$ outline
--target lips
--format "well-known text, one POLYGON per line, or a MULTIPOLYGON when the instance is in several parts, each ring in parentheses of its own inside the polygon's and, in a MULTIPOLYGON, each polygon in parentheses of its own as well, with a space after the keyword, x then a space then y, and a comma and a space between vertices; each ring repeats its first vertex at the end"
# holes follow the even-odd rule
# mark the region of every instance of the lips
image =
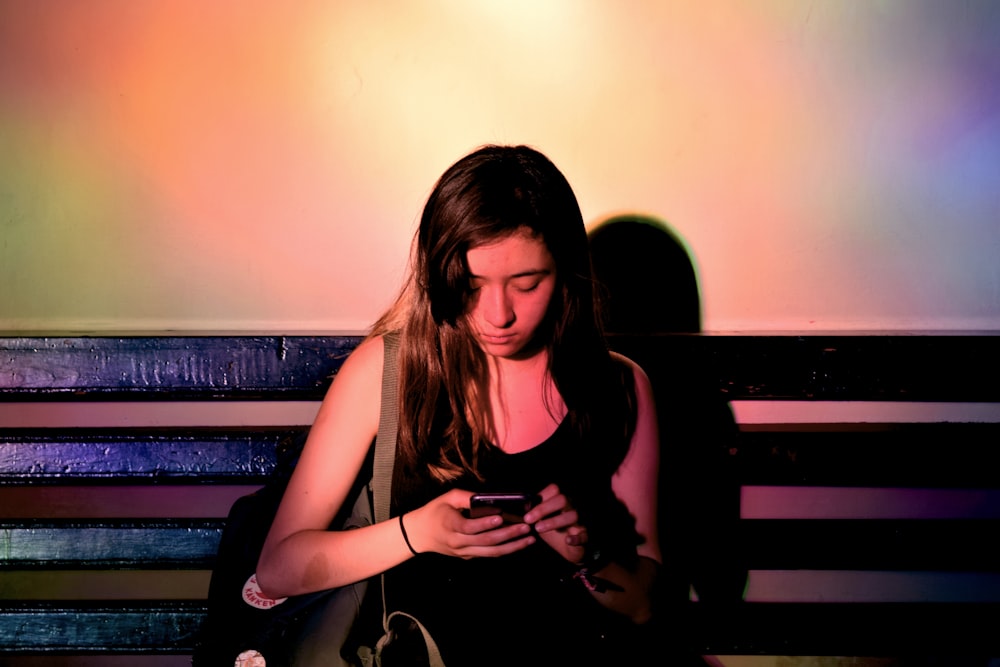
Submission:
POLYGON ((515 339, 515 335, 511 333, 498 335, 492 335, 484 333, 480 333, 479 336, 484 343, 491 344, 504 344, 512 341, 515 339))

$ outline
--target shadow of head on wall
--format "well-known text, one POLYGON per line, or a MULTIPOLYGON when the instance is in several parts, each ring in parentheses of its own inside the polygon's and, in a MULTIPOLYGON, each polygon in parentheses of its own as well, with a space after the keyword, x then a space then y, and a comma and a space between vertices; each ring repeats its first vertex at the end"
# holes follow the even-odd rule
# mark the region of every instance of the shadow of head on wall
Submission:
POLYGON ((601 221, 590 229, 589 234, 594 272, 606 330, 610 333, 631 334, 664 333, 695 333, 701 330, 701 300, 696 272, 687 249, 678 235, 665 223, 652 217, 628 214, 615 216, 601 221))

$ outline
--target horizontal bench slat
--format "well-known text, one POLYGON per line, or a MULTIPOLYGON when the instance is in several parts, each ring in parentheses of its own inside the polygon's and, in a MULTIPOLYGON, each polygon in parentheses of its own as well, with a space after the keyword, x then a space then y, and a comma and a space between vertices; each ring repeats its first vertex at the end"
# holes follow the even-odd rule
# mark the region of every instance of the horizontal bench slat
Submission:
POLYGON ((691 334, 611 335, 611 347, 633 358, 652 376, 662 396, 679 397, 682 401, 721 392, 728 400, 775 400, 996 402, 1000 400, 1000 384, 995 379, 995 372, 980 372, 986 369, 1000 370, 1000 334, 969 335, 959 333, 911 335, 890 332, 867 334, 691 334))
POLYGON ((181 399, 200 396, 231 397, 283 397, 288 399, 321 398, 332 376, 361 338, 356 336, 148 336, 96 337, 0 337, 0 385, 8 400, 72 394, 76 398, 131 397, 141 399, 181 399))
MULTIPOLYGON (((808 429, 766 431, 759 426, 740 434, 738 450, 729 468, 738 465, 743 482, 758 484, 786 483, 921 486, 986 486, 998 483, 990 465, 1000 446, 1000 424, 957 424, 881 425, 877 428, 846 428, 843 424, 820 433, 820 424, 808 429), (962 456, 952 455, 960 449, 962 456)), ((13 430, 0 434, 0 483, 65 483, 89 479, 177 481, 189 479, 235 483, 261 483, 274 469, 278 444, 302 430, 257 428, 228 431, 155 429, 149 430, 120 429, 19 433, 13 430)))
POLYGON ((794 568, 781 570, 750 570, 745 600, 754 603, 793 603, 819 606, 852 603, 881 604, 888 603, 910 603, 931 606, 941 604, 1000 603, 1000 572, 983 572, 920 570, 819 570, 794 568))
POLYGON ((745 486, 740 489, 740 514, 743 519, 806 519, 811 520, 864 519, 929 520, 1000 519, 1000 489, 965 489, 785 486, 745 486))
POLYGON ((764 520, 755 519, 740 522, 740 558, 752 569, 779 569, 938 570, 1000 572, 1000 564, 994 546, 996 535, 1000 534, 1000 520, 897 520, 804 520, 764 520))
POLYGON ((259 489, 261 485, 185 485, 103 486, 73 485, 69 486, 0 486, 0 519, 15 519, 36 518, 40 520, 63 518, 206 518, 213 519, 226 517, 235 499, 259 489))
MULTIPOLYGON (((756 520, 740 522, 741 557, 750 568, 865 569, 929 569, 966 571, 979 570, 1000 572, 993 548, 994 536, 1000 533, 1000 520, 852 520, 756 520)), ((26 527, 8 522, 0 525, 0 569, 36 567, 57 568, 154 568, 158 567, 195 568, 212 566, 223 526, 220 521, 198 522, 163 522, 107 524, 48 524, 26 527)))
MULTIPOLYGON (((992 546, 994 537, 1000 530, 1000 520, 821 520, 754 520, 740 522, 741 556, 752 568, 879 569, 894 567, 899 569, 984 570, 1000 571, 992 546)), ((35 567, 58 568, 158 567, 195 568, 212 566, 221 534, 222 522, 174 522, 125 523, 118 525, 73 523, 68 525, 51 524, 26 527, 8 522, 0 525, 1 569, 35 567)))
POLYGON ((207 596, 211 574, 211 570, 87 570, 0 570, 0 607, 7 601, 74 600, 103 601, 126 600, 204 600, 207 596))
POLYGON ((964 661, 961 657, 980 658, 1000 655, 1000 644, 996 632, 996 619, 1000 617, 1000 603, 967 604, 848 603, 842 604, 752 603, 710 607, 692 602, 677 614, 676 633, 704 654, 745 655, 910 657, 926 661, 936 656, 953 661, 941 663, 919 662, 915 664, 987 664, 964 661))
POLYGON ((258 400, 216 400, 132 401, 122 400, 75 402, 64 397, 60 400, 3 402, 0 390, 0 424, 15 429, 53 429, 82 428, 113 429, 129 427, 153 429, 171 427, 202 428, 262 428, 279 427, 302 428, 314 422, 320 401, 258 400))
POLYGON ((182 653, 160 654, 139 654, 135 653, 121 654, 108 654, 96 655, 92 653, 80 655, 70 655, 61 652, 48 655, 42 654, 28 655, 20 654, 15 657, 6 657, 3 662, 4 667, 191 667, 192 656, 182 653))
POLYGON ((850 428, 840 425, 823 430, 824 425, 814 425, 807 429, 782 429, 770 431, 759 428, 739 433, 738 447, 720 472, 733 472, 743 483, 760 485, 775 484, 976 488, 1000 488, 1000 480, 995 473, 993 462, 1000 453, 1000 424, 945 423, 913 425, 903 424, 850 428))
POLYGON ((21 483, 72 483, 82 480, 107 479, 119 482, 196 480, 200 482, 262 483, 275 468, 279 444, 304 430, 285 428, 256 428, 235 430, 199 429, 89 429, 50 431, 0 431, 0 484, 21 483))
POLYGON ((111 522, 43 522, 34 519, 26 522, 0 522, 0 569, 36 567, 59 568, 88 568, 101 569, 118 567, 139 568, 173 567, 191 569, 209 567, 213 565, 224 523, 220 520, 125 521, 111 522))
POLYGON ((99 653, 191 653, 206 611, 204 601, 175 601, 102 603, 94 604, 54 601, 50 602, 0 603, 0 651, 23 655, 60 652, 72 654, 99 653))
MULTIPOLYGON (((1000 386, 989 372, 970 371, 1000 368, 1000 334, 967 335, 951 334, 800 335, 685 335, 611 336, 612 347, 632 356, 654 374, 662 363, 674 367, 674 378, 711 378, 708 383, 731 400, 750 399, 962 401, 1000 401, 1000 386)), ((355 336, 154 336, 94 337, 0 337, 0 387, 8 400, 72 393, 76 398, 105 398, 115 395, 162 399, 210 395, 222 397, 273 396, 320 399, 330 378, 361 338, 355 336)), ((665 380, 661 385, 667 391, 671 384, 665 380)))

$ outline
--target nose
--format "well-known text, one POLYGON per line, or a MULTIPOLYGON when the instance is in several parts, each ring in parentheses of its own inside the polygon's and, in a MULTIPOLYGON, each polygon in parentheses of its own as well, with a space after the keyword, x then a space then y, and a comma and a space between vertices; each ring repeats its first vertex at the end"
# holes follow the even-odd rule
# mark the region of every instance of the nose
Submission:
POLYGON ((506 328, 513 324, 515 315, 511 301, 508 296, 506 290, 499 286, 484 289, 480 296, 479 305, 484 321, 491 326, 497 328, 506 328))

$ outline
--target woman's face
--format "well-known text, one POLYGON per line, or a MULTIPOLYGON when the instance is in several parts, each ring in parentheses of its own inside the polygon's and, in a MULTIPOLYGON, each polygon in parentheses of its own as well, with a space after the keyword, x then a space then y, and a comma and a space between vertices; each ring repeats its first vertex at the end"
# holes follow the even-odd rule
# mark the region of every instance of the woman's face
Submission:
POLYGON ((556 284, 556 272, 554 259, 543 242, 526 231, 521 231, 499 241, 471 248, 466 257, 472 292, 465 318, 482 349, 488 354, 498 357, 510 358, 525 352, 533 340, 535 333, 545 318, 556 284))

